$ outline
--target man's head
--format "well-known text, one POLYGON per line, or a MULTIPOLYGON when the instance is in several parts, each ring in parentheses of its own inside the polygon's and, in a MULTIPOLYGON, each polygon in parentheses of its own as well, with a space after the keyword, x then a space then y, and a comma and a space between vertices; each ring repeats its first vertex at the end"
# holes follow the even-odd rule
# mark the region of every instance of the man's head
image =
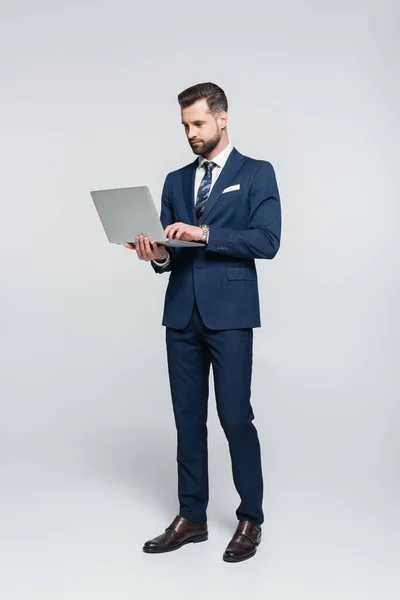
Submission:
POLYGON ((181 107, 182 124, 184 125, 186 135, 193 151, 197 155, 202 155, 210 159, 217 154, 227 145, 228 139, 226 127, 228 118, 228 103, 224 91, 214 83, 208 82, 206 83, 200 83, 186 89, 178 95, 178 101, 181 107))

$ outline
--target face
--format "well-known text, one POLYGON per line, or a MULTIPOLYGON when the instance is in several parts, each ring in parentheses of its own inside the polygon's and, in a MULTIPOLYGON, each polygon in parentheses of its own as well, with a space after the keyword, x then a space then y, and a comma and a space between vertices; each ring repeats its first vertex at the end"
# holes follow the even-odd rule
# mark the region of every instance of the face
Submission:
POLYGON ((206 99, 200 99, 192 105, 181 110, 182 122, 184 126, 186 135, 193 152, 197 155, 209 155, 219 143, 221 139, 223 131, 226 125, 227 117, 227 113, 223 112, 217 117, 213 116, 209 111, 206 99))

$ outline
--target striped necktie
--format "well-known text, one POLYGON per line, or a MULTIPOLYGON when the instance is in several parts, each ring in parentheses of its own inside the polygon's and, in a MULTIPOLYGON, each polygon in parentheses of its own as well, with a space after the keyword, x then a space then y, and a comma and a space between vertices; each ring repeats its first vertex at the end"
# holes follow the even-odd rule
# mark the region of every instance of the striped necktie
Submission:
POLYGON ((217 164, 211 161, 206 161, 201 165, 206 168, 206 172, 199 186, 195 207, 196 211, 197 220, 199 220, 204 210, 206 202, 208 198, 210 192, 212 176, 212 170, 217 164))

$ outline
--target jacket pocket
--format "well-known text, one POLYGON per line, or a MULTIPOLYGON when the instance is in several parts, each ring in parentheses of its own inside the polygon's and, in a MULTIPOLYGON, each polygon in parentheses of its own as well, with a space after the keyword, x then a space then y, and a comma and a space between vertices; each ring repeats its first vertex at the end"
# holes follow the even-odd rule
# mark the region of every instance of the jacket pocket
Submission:
POLYGON ((255 269, 251 269, 246 267, 228 267, 226 270, 227 279, 232 280, 250 280, 257 281, 257 274, 255 269))

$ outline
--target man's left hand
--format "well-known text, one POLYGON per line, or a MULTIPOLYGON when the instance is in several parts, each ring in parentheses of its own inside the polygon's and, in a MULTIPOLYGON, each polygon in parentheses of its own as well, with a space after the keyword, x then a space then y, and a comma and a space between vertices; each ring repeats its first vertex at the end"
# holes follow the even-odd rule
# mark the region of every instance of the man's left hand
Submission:
POLYGON ((194 226, 179 222, 170 225, 165 228, 165 234, 167 238, 172 239, 176 239, 184 241, 200 241, 202 236, 203 231, 201 227, 194 226))

